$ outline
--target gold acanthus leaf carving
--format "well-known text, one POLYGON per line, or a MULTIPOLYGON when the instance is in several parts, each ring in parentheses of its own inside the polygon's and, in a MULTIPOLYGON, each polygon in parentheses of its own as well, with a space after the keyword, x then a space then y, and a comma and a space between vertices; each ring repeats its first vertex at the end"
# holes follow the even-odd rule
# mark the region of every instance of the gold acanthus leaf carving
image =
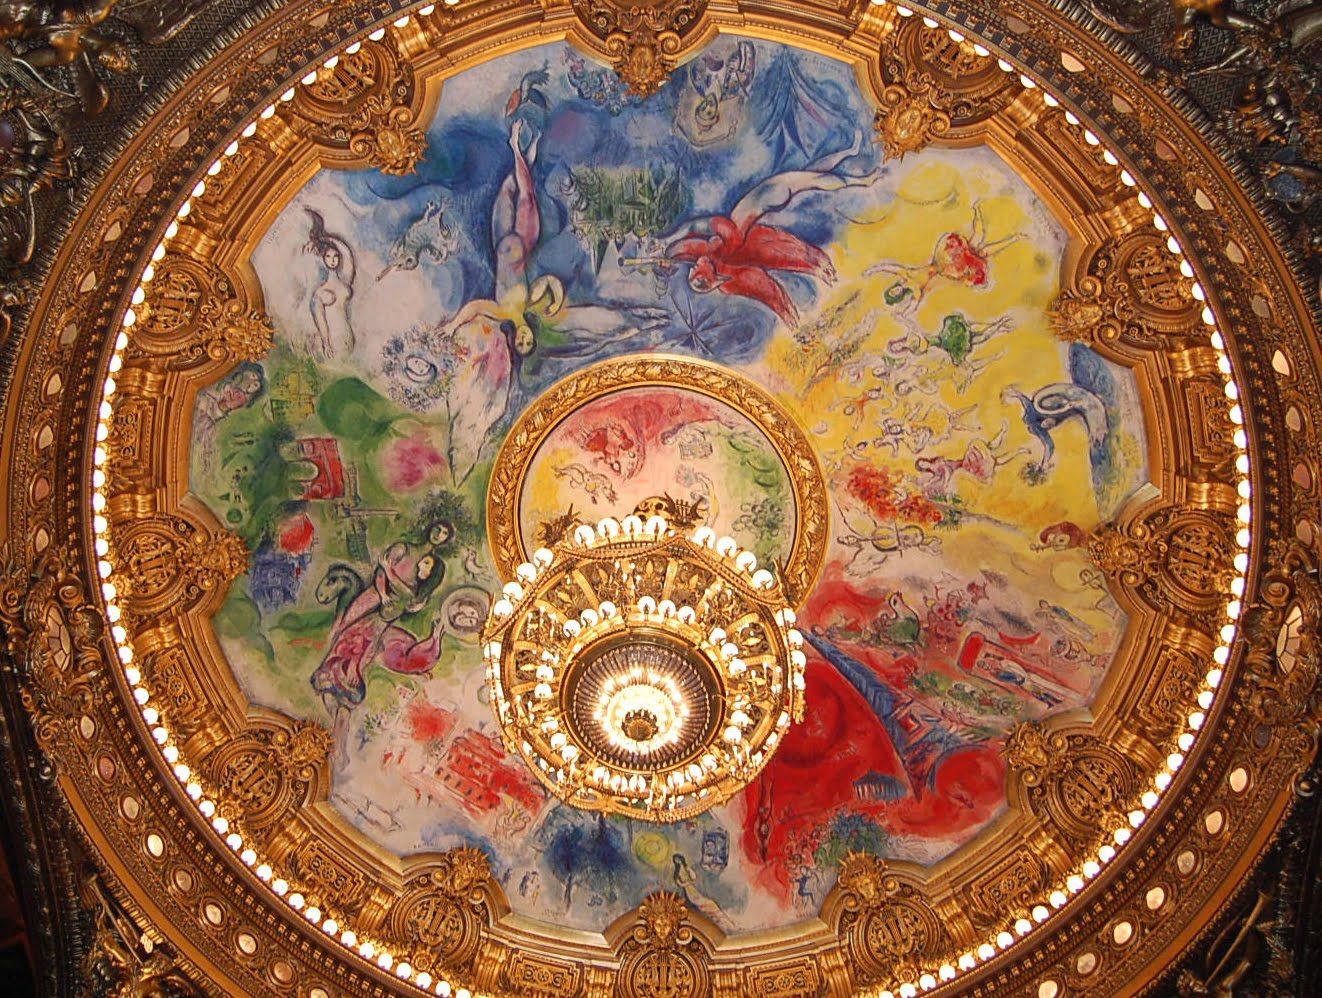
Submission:
POLYGON ((619 77, 633 93, 645 98, 656 92, 667 80, 683 47, 683 38, 695 28, 706 11, 707 0, 655 0, 639 3, 626 0, 573 0, 573 8, 588 30, 602 41, 619 77))
POLYGON ((308 721, 298 721, 294 726, 288 737, 287 756, 289 763, 295 770, 302 771, 315 770, 329 757, 333 744, 332 736, 325 727, 308 721))
POLYGON ((1066 283, 1050 308, 1050 321, 1059 339, 1094 344, 1121 340, 1145 349, 1159 348, 1178 340, 1201 334, 1200 306, 1193 294, 1193 281, 1186 277, 1155 232, 1139 231, 1106 241, 1089 259, 1084 270, 1066 283))
POLYGON ((239 284, 216 267, 175 253, 160 263, 142 301, 137 304, 128 357, 162 357, 173 367, 190 367, 211 362, 257 361, 272 349, 274 330, 270 318, 248 301, 239 284))
POLYGON ((1007 737, 1003 752, 1010 770, 1022 773, 1025 784, 1032 786, 1040 785, 1044 779, 1059 767, 1067 748, 1065 739, 1059 734, 1048 735, 1039 724, 1027 720, 1016 726, 1007 737))
POLYGON ((994 112, 1018 88, 1012 77, 1000 73, 990 55, 979 55, 968 41, 953 41, 945 31, 929 28, 919 19, 902 20, 881 42, 878 67, 883 81, 874 126, 886 159, 901 159, 907 154, 919 151, 957 127, 968 125, 994 112))
POLYGON ((861 983, 882 983, 916 976, 918 967, 948 945, 950 934, 918 885, 890 871, 884 861, 875 855, 850 851, 840 862, 836 889, 842 901, 835 909, 840 912, 838 930, 854 981, 861 983))
POLYGON ((1094 563, 1114 584, 1131 591, 1156 609, 1182 611, 1185 616, 1214 630, 1220 629, 1220 608, 1229 597, 1229 587, 1234 574, 1235 526, 1232 516, 1220 510, 1157 506, 1124 523, 1104 523, 1089 537, 1088 552, 1094 563))
POLYGON ((1089 731, 1081 730, 1047 732, 1037 721, 1020 723, 1008 736, 1004 750, 1010 774, 1022 784, 1029 809, 1052 825, 1068 839, 1079 842, 1098 836, 1118 821, 1123 821, 1126 803, 1138 790, 1138 773, 1133 764, 1089 731))
POLYGON ((19 666, 21 680, 20 701, 31 718, 38 746, 49 754, 83 714, 90 709, 96 696, 93 681, 103 663, 100 642, 105 623, 99 610, 89 603, 83 580, 74 569, 76 558, 70 551, 58 549, 47 555, 34 569, 5 559, 6 567, 0 582, 0 622, 3 626, 7 651, 19 666))
POLYGON ((349 140, 349 148, 383 173, 391 175, 404 175, 414 172, 426 149, 426 140, 422 131, 414 125, 413 113, 409 107, 388 105, 385 97, 375 97, 369 104, 377 111, 363 130, 355 132, 349 140))
POLYGON ((687 917, 687 909, 682 899, 674 893, 661 892, 646 897, 639 908, 639 923, 634 930, 635 939, 641 943, 662 949, 672 949, 687 942, 691 935, 685 924, 687 917))
POLYGON ((840 862, 837 883, 840 889, 845 892, 853 906, 863 909, 878 908, 884 904, 887 896, 895 890, 897 883, 888 874, 885 862, 873 854, 850 851, 840 862))
POLYGON ((417 89, 411 64, 400 54, 392 35, 376 40, 366 40, 352 53, 345 52, 333 66, 320 69, 314 82, 299 90, 294 99, 281 109, 290 127, 323 148, 333 158, 375 167, 388 174, 401 175, 413 172, 426 150, 426 137, 417 122, 417 89))
POLYGON ((222 590, 247 570, 249 553, 242 539, 229 529, 206 530, 181 517, 161 514, 127 522, 116 537, 112 549, 116 586, 131 610, 146 615, 173 606, 180 598, 196 602, 210 592, 222 590))

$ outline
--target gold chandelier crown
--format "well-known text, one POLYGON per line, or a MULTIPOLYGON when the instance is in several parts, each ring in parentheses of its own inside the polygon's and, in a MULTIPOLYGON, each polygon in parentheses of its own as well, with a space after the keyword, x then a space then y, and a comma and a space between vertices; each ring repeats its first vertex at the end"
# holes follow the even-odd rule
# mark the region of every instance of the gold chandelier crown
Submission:
POLYGON ((705 526, 680 534, 661 516, 629 516, 576 526, 552 548, 539 548, 493 602, 483 638, 489 698, 507 750, 523 758, 537 778, 559 798, 578 807, 656 821, 682 821, 735 795, 765 766, 792 722, 802 720, 806 662, 802 638, 775 574, 757 565, 756 555, 705 526))

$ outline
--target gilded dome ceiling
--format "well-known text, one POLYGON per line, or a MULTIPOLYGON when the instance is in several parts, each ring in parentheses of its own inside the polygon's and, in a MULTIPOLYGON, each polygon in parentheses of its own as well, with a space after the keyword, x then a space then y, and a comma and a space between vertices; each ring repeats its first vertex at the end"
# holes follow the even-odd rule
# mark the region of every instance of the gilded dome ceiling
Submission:
MULTIPOLYGON (((119 44, 174 45, 208 17, 200 4, 167 15, 142 2, 65 24, 14 14, 15 96, 3 106, 6 253, 31 290, 8 296, 4 626, 17 671, 15 700, 102 883, 88 975, 231 993, 763 995, 1122 992, 1156 981, 1225 905, 1308 780, 1318 727, 1318 346, 1306 267, 1317 128, 1305 112, 1311 75, 1279 76, 1313 50, 1309 4, 1268 20, 1223 6, 1089 4, 1074 12, 951 5, 459 1, 390 10, 298 2, 237 24, 145 107, 59 233, 38 240, 40 199, 72 182, 71 123, 98 115, 119 44), (662 821, 574 806, 518 752, 483 652, 492 603, 567 550, 575 529, 632 516, 735 539, 787 605, 802 683, 802 722, 783 721, 736 793, 662 821), (1238 152, 1169 88, 1234 73, 1238 152), (1136 45, 1169 36, 1171 69, 1153 70, 1136 45), (1269 156, 1264 187, 1245 180, 1247 155, 1269 156), (39 93, 52 80, 73 87, 57 106, 39 93), (76 51, 67 71, 38 53, 76 51), (1279 206, 1303 219, 1289 236, 1279 206)), ((709 661, 654 635, 642 646, 610 644, 563 694, 576 738, 609 758, 657 741, 656 758, 693 764, 726 724, 709 661)), ((563 576, 589 602, 622 599, 607 557, 563 576)), ((626 570, 662 573, 677 605, 703 590, 660 557, 626 570)))

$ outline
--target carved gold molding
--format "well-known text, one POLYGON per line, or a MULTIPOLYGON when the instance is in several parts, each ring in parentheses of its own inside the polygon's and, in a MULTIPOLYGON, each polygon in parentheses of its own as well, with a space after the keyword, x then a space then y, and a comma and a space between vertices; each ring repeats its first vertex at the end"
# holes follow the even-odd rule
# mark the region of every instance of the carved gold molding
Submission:
MULTIPOLYGON (((1005 112, 976 127, 986 140, 1053 191, 1063 179, 1079 190, 1078 274, 1063 281, 1061 320, 1073 335, 1091 335, 1078 310, 1099 309, 1097 349, 1138 365, 1150 408, 1170 430, 1157 469, 1165 513, 1132 511, 1098 540, 1099 558, 1141 614, 1126 647, 1137 675, 1104 687, 1090 725, 1054 725, 1016 737, 1012 797, 1046 787, 1009 822, 926 876, 897 864, 887 874, 919 909, 899 927, 875 917, 850 938, 865 940, 861 958, 824 929, 752 951, 712 933, 695 936, 713 993, 739 993, 752 982, 772 982, 765 993, 840 992, 866 979, 884 980, 931 945, 929 910, 939 913, 939 932, 970 946, 988 909, 1025 901, 1070 868, 1078 800, 1104 801, 1099 773, 1124 783, 1124 764, 1149 766, 1171 730, 1146 724, 1154 715, 1176 725, 1214 643, 1206 605, 1226 570, 1213 551, 1238 503, 1229 484, 1235 434, 1252 433, 1256 537, 1277 536, 1246 592, 1243 633, 1221 681, 1232 693, 1213 718, 1220 737, 1200 740, 1198 763, 1181 771, 1178 795, 1089 889, 1089 904, 1073 906, 1035 935, 1031 951, 1009 950, 958 984, 1038 993, 1038 981, 1106 990, 1155 972, 1197 929, 1264 842, 1317 742, 1317 492, 1318 358, 1308 345, 1305 312, 1278 253, 1241 194, 1180 121, 1159 130, 1177 159, 1156 158, 1149 137, 1127 136, 1131 170, 1165 179, 1183 240, 1217 279, 1200 275, 1235 346, 1237 371, 1254 400, 1244 431, 1230 416, 1210 350, 1196 341, 1191 287, 1164 274, 1168 290, 1143 300, 1131 272, 1150 273, 1120 248, 1137 221, 1109 208, 1100 154, 1071 138, 1064 163, 1032 155, 1066 135, 1053 117, 1012 87, 1005 112)), ((114 670, 102 606, 81 466, 97 443, 87 434, 103 344, 129 300, 122 274, 147 258, 173 198, 194 181, 158 185, 156 178, 197 176, 229 133, 205 121, 238 122, 260 102, 237 86, 258 56, 304 34, 316 4, 295 5, 202 72, 144 131, 104 183, 60 250, 64 266, 40 299, 7 411, 5 532, 10 561, 0 607, 10 653, 27 671, 26 704, 77 814, 130 891, 152 896, 173 921, 158 928, 240 992, 365 993, 394 979, 357 956, 306 943, 320 936, 228 858, 219 862, 213 833, 182 802, 114 670), (252 936, 257 956, 236 948, 236 921, 252 936), (236 89, 230 101, 211 101, 221 82, 236 89)), ((115 555, 135 557, 155 582, 131 595, 134 636, 173 702, 197 704, 186 746, 200 760, 230 744, 269 744, 252 731, 285 731, 247 713, 196 621, 241 563, 241 553, 161 486, 179 468, 177 399, 262 345, 261 306, 243 275, 244 229, 270 217, 261 191, 306 175, 321 156, 361 163, 404 147, 299 133, 290 110, 263 121, 259 135, 280 157, 255 152, 198 200, 192 228, 207 239, 178 241, 220 310, 209 330, 180 334, 181 353, 163 333, 119 372, 108 515, 116 524, 115 555), (231 334, 225 314, 257 322, 231 334)), ((274 797, 305 804, 270 821, 270 854, 323 896, 383 932, 409 878, 445 869, 447 860, 431 856, 402 875, 356 843, 316 805, 326 783, 314 751, 294 753, 320 775, 274 797)), ((539 938, 522 928, 490 929, 473 956, 472 980, 484 989, 549 988, 553 982, 601 995, 615 987, 623 950, 539 938)), ((540 8, 493 5, 417 18, 387 33, 421 79, 503 41, 563 27, 553 1, 540 8)), ((897 30, 895 14, 806 2, 795 16, 724 4, 696 29, 739 26, 829 50, 872 53, 897 30)), ((1007 7, 1042 42, 1085 55, 1115 97, 1159 123, 1167 113, 1129 70, 1033 3, 1007 7)), ((849 904, 866 913, 870 877, 843 876, 823 911, 824 927, 849 904)), ((328 9, 317 63, 357 30, 328 9)), ((264 773, 249 762, 219 770, 242 783, 264 773)), ((502 901, 493 891, 478 906, 501 925, 502 901)), ((982 41, 1001 52, 1008 35, 992 23, 982 41)), ((1059 71, 1045 53, 1036 66, 1046 77, 1059 71)), ((411 128, 384 110, 378 126, 411 128)), ((404 105, 421 115, 416 89, 404 105)), ((310 70, 287 62, 291 78, 310 70)), ((1039 59, 1030 43, 1017 57, 1039 59)))

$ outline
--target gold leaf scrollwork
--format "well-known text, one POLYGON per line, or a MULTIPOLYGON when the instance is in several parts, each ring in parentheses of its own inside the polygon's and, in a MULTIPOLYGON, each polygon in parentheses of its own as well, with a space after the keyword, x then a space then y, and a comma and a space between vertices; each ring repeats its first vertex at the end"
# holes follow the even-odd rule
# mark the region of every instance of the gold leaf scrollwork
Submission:
POLYGON ((344 163, 373 166, 388 174, 401 175, 413 172, 426 150, 426 138, 417 123, 419 93, 411 65, 400 53, 391 34, 377 41, 365 40, 355 52, 342 54, 334 66, 320 69, 314 82, 300 90, 281 112, 292 129, 319 145, 327 157, 344 163))
POLYGON ((871 984, 914 976, 921 964, 949 944, 948 934, 936 912, 916 885, 889 870, 883 860, 871 854, 850 852, 840 862, 837 886, 840 911, 838 930, 842 937, 843 947, 858 982, 871 984))
POLYGON ((697 26, 707 7, 707 0, 657 0, 645 3, 634 3, 627 0, 573 0, 573 7, 587 30, 601 41, 621 80, 635 94, 645 98, 656 92, 668 79, 684 46, 684 38, 697 26))
POLYGON ((161 611, 180 601, 195 603, 209 595, 221 591, 247 570, 248 553, 242 538, 225 528, 213 533, 198 527, 181 517, 161 514, 128 523, 116 541, 116 582, 123 597, 135 613, 146 615, 161 611))
POLYGON ((33 571, 26 566, 8 563, 0 585, 0 622, 4 629, 7 652, 19 663, 22 680, 19 699, 31 717, 37 745, 49 754, 71 730, 81 715, 90 710, 96 696, 93 681, 103 662, 100 641, 105 626, 100 611, 89 602, 83 582, 75 570, 75 555, 60 548, 44 558, 33 571))
POLYGON ((1219 510, 1158 506, 1124 523, 1103 524, 1089 538, 1088 551, 1095 565, 1117 586, 1129 590, 1157 610, 1179 612, 1187 619, 1204 627, 1209 633, 1220 628, 1220 609, 1234 573, 1232 558, 1235 535, 1233 517, 1219 510))
POLYGON ((424 969, 432 967, 465 968, 471 965, 479 950, 490 913, 490 899, 495 890, 488 858, 479 848, 461 847, 442 854, 434 867, 410 880, 389 915, 389 925, 393 934, 414 946, 413 965, 424 969))
POLYGON ((879 53, 879 68, 883 83, 873 125, 887 160, 903 158, 906 154, 917 152, 953 130, 966 129, 992 115, 1009 100, 1018 85, 999 70, 990 55, 978 55, 970 43, 953 41, 946 32, 927 28, 918 18, 900 22, 882 41, 879 53))
POLYGON ((1106 240, 1082 265, 1071 280, 1067 275, 1064 286, 1051 307, 1050 318, 1057 336, 1065 341, 1092 344, 1121 341, 1143 349, 1164 348, 1200 333, 1199 306, 1192 293, 1192 281, 1180 272, 1178 264, 1155 233, 1139 231, 1106 240))
POLYGON ((331 737, 324 728, 305 720, 275 726, 257 726, 212 751, 204 760, 203 767, 209 778, 225 791, 225 799, 238 805, 243 826, 250 834, 259 832, 279 822, 291 808, 308 797, 311 786, 329 758, 331 737))
POLYGON ((271 350, 274 332, 270 318, 249 302, 241 285, 215 266, 174 253, 162 260, 152 281, 146 285, 145 299, 135 308, 136 323, 127 358, 164 358, 171 367, 185 368, 208 364, 259 360, 271 350))
POLYGON ((636 911, 636 921, 621 948, 621 960, 615 991, 618 998, 650 998, 657 995, 690 996, 701 998, 711 993, 711 978, 708 966, 708 955, 689 923, 689 912, 684 900, 675 893, 659 892, 647 896, 636 911))
POLYGON ((1004 750, 1010 774, 1023 786, 1029 810, 1047 821, 1070 841, 1088 842, 1101 828, 1110 827, 1123 818, 1126 803, 1138 789, 1138 774, 1134 764, 1089 731, 1046 731, 1038 722, 1022 722, 1008 736, 1004 750))

